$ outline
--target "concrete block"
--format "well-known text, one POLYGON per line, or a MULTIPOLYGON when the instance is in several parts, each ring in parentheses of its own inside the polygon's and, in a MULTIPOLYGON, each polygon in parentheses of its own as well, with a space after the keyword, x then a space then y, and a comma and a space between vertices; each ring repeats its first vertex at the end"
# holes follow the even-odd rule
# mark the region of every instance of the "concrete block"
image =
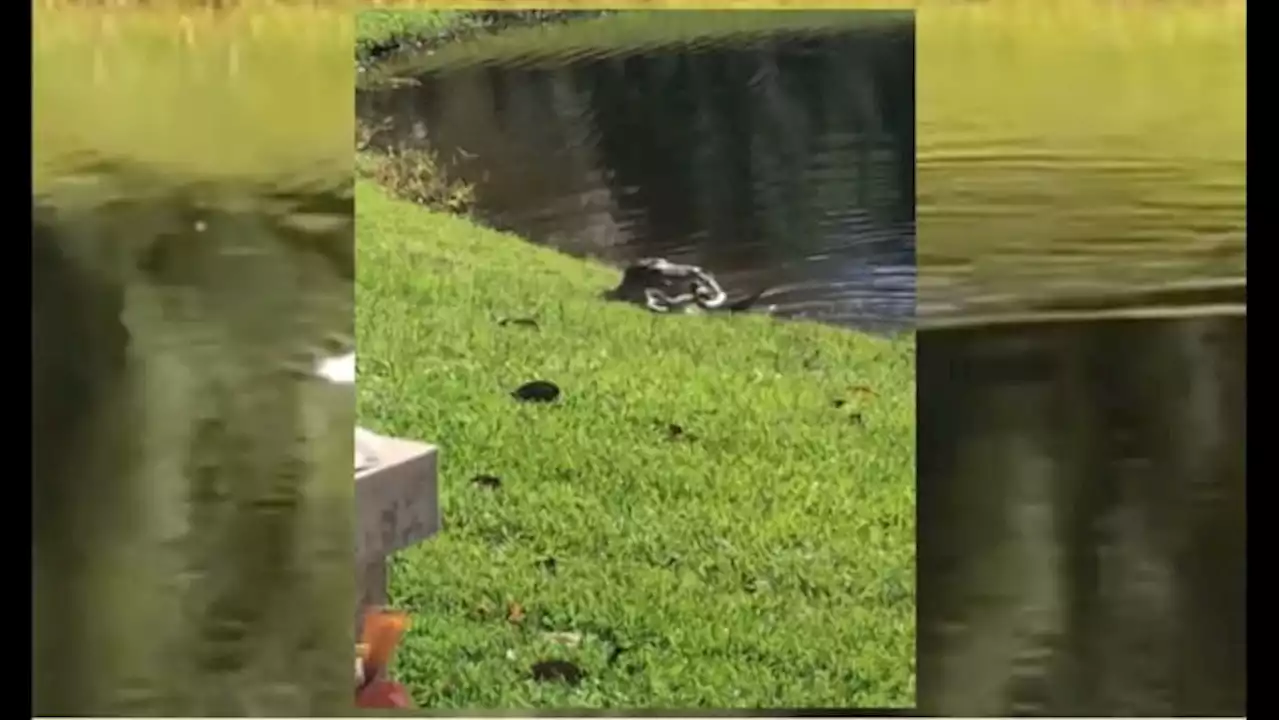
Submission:
POLYGON ((373 435, 362 431, 361 441, 374 460, 373 464, 356 471, 356 564, 359 598, 358 613, 370 605, 386 604, 386 560, 390 554, 421 542, 435 534, 440 528, 437 467, 438 450, 433 446, 412 441, 373 435))
POLYGON ((437 450, 434 446, 395 438, 377 437, 372 447, 377 459, 376 464, 356 474, 357 560, 364 561, 384 557, 422 541, 436 533, 440 526, 438 499, 437 450))

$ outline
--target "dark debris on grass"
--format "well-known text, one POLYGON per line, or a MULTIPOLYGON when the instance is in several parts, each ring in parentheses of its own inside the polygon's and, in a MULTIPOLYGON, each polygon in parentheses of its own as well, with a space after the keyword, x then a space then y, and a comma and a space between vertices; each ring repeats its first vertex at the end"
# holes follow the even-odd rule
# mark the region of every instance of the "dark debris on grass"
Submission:
POLYGON ((685 441, 692 442, 698 439, 697 435, 690 432, 682 425, 678 423, 662 420, 655 420, 653 422, 653 427, 658 431, 663 434, 666 440, 674 442, 679 441, 685 441))
POLYGON ((578 685, 585 676, 585 671, 574 663, 564 660, 543 660, 534 664, 531 669, 531 674, 534 680, 540 682, 561 682, 573 686, 578 685))
POLYGON ((539 329, 539 324, 536 319, 527 317, 515 317, 513 318, 502 318, 498 320, 498 325, 504 327, 514 326, 515 327, 523 327, 533 329, 539 329))
POLYGON ((555 401, 561 394, 560 388, 550 381, 536 380, 524 384, 511 393, 515 399, 524 402, 549 403, 555 401))

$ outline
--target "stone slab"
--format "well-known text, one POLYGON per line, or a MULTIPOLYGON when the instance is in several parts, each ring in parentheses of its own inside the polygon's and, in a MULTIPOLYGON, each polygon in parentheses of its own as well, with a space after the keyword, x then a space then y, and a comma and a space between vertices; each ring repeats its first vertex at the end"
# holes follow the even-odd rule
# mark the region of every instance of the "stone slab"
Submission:
POLYGON ((375 465, 356 472, 356 559, 358 569, 375 562, 381 563, 392 553, 416 544, 432 536, 440 529, 438 494, 438 451, 434 446, 413 441, 366 434, 364 438, 378 461, 375 465))

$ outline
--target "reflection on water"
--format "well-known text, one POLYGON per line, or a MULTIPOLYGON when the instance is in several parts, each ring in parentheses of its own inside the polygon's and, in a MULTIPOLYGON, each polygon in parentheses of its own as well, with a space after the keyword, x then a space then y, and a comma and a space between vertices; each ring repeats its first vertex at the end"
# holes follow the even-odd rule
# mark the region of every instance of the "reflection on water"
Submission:
POLYGON ((920 706, 929 713, 959 715, 1245 715, 1245 581, 1245 174, 1243 4, 1221 3, 1179 11, 1167 6, 1046 4, 1043 12, 989 9, 939 16, 921 40, 919 182, 921 322, 930 329, 918 334, 920 706))
MULTIPOLYGON (((509 60, 461 62, 414 75, 414 82, 359 93, 359 113, 371 124, 392 121, 383 142, 424 140, 455 164, 457 175, 477 185, 480 216, 490 224, 578 255, 594 256, 617 265, 647 255, 700 264, 715 273, 733 295, 772 287, 768 301, 782 313, 861 325, 906 324, 915 313, 914 152, 914 29, 909 14, 860 13, 878 20, 824 27, 824 14, 813 14, 812 29, 697 38, 685 42, 518 55, 509 60)), ((723 13, 681 13, 666 21, 672 25, 722 22, 723 13)), ((555 47, 554 30, 539 42, 555 47)))
POLYGON ((351 197, 347 178, 298 191, 240 183, 190 185, 122 170, 65 179, 35 201, 32 246, 33 700, 36 715, 215 716, 334 714, 350 704, 350 610, 355 591, 351 566, 351 402, 334 405, 310 376, 311 354, 351 336, 351 197))
POLYGON ((919 407, 920 699, 930 713, 1067 715, 1243 715, 1245 686, 1245 318, 1203 316, 1171 319, 1026 323, 922 333, 919 339, 919 407))

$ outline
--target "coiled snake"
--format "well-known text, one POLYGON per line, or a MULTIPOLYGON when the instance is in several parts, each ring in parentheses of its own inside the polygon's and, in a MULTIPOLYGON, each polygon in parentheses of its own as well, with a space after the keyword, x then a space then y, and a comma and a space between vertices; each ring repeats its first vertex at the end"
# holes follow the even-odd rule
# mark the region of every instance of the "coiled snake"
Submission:
POLYGON ((762 290, 737 301, 729 302, 727 294, 713 276, 698 266, 671 262, 662 258, 645 258, 632 263, 625 268, 619 287, 605 293, 606 298, 642 305, 654 312, 662 313, 724 310, 735 312, 747 310, 767 291, 762 290))

